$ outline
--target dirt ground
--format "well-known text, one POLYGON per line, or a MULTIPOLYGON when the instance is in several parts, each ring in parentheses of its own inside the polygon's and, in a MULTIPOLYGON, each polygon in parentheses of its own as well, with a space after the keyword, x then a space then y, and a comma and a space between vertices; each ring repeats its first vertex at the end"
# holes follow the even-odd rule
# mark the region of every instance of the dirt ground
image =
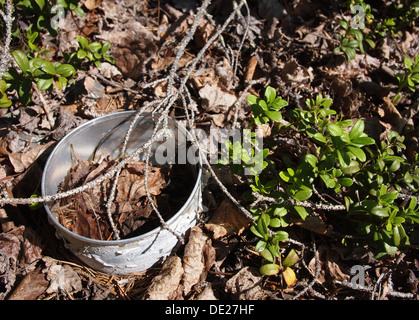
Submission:
MULTIPOLYGON (((365 119, 368 135, 379 139, 381 134, 392 127, 403 131, 394 115, 400 115, 418 102, 418 91, 405 93, 394 111, 386 101, 397 91, 396 73, 401 72, 403 56, 414 57, 419 47, 418 30, 416 26, 402 32, 400 37, 386 38, 366 54, 359 54, 348 63, 343 54, 333 54, 338 41, 339 20, 347 15, 339 1, 296 0, 292 1, 248 1, 237 14, 231 14, 237 5, 229 0, 211 2, 190 41, 186 41, 201 1, 187 0, 138 1, 84 0, 84 18, 72 14, 62 21, 57 39, 44 35, 43 44, 50 52, 51 59, 59 60, 64 54, 77 48, 77 35, 81 34, 92 41, 110 41, 114 65, 107 63, 79 72, 75 82, 63 92, 55 90, 46 94, 42 99, 33 92, 33 103, 25 107, 16 104, 1 111, 0 142, 0 184, 10 198, 26 198, 39 193, 42 172, 52 148, 69 132, 87 121, 103 115, 126 110, 155 109, 165 98, 169 89, 172 94, 182 87, 182 93, 171 106, 169 116, 188 126, 188 120, 183 107, 187 105, 194 114, 193 125, 199 129, 231 128, 233 124, 246 129, 251 110, 245 99, 248 93, 260 95, 267 85, 274 87, 290 106, 298 107, 317 93, 333 98, 333 108, 346 119, 365 119), (222 33, 212 40, 220 28, 222 33), (51 117, 45 115, 46 106, 51 117), (187 47, 179 48, 184 41, 187 47)), ((306 228, 295 225, 288 230, 291 240, 283 250, 296 249, 300 259, 293 268, 297 280, 289 286, 282 274, 268 277, 260 275, 261 257, 254 249, 257 239, 249 230, 249 222, 228 198, 214 178, 210 177, 203 191, 203 204, 206 209, 199 224, 185 235, 185 243, 178 246, 169 259, 139 274, 113 275, 96 271, 80 262, 57 238, 43 207, 31 208, 27 205, 5 204, 0 210, 0 300, 108 300, 171 299, 268 300, 313 299, 317 300, 418 299, 419 256, 416 248, 397 254, 393 259, 379 260, 365 247, 347 248, 336 238, 324 235, 313 225, 306 228), (354 288, 350 282, 355 273, 352 266, 361 266, 363 285, 354 288)), ((224 186, 240 202, 245 183, 225 169, 214 169, 224 186)), ((409 120, 414 129, 407 138, 406 143, 410 156, 418 151, 417 115, 413 114, 409 120)), ((374 1, 381 6, 386 1, 374 1)))

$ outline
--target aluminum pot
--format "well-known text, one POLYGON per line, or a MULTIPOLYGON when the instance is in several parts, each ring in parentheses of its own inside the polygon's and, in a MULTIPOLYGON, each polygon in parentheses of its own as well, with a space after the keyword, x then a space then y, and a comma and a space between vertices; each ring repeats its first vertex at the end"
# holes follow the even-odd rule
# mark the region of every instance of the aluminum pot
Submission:
MULTIPOLYGON (((76 255, 79 259, 92 268, 105 273, 122 274, 138 273, 144 271, 167 257, 178 243, 178 239, 171 231, 159 227, 141 235, 126 239, 105 241, 92 239, 76 234, 66 228, 58 221, 57 214, 51 210, 53 203, 44 203, 49 222, 55 227, 57 237, 63 240, 65 246, 76 255)), ((48 158, 42 175, 41 190, 43 196, 57 193, 60 184, 64 179, 73 163, 74 153, 80 159, 85 161, 111 154, 113 158, 117 157, 122 145, 124 136, 136 111, 126 111, 106 115, 87 122, 72 131, 58 143, 48 158)), ((202 211, 202 160, 199 154, 195 153, 197 160, 192 164, 195 174, 190 178, 194 180, 194 187, 184 206, 166 222, 168 226, 179 234, 183 234, 197 223, 199 216, 202 211)), ((140 116, 133 130, 126 154, 129 154, 150 139, 156 123, 160 116, 149 113, 145 113, 140 116)), ((190 140, 191 134, 179 123, 168 117, 167 122, 167 127, 174 135, 174 140, 169 144, 169 148, 178 148, 177 152, 186 148, 186 141, 190 140)), ((153 145, 151 161, 154 166, 156 160, 156 150, 162 147, 163 142, 155 142, 153 145)), ((145 155, 140 153, 140 160, 144 159, 145 155)), ((175 150, 165 150, 169 153, 175 150)))

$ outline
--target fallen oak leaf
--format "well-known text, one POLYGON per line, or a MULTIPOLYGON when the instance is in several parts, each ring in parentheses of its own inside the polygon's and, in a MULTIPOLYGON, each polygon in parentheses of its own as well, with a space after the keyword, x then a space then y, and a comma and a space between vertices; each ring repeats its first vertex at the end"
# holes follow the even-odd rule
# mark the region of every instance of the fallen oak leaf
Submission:
POLYGON ((152 281, 143 297, 144 300, 174 300, 179 296, 178 289, 182 287, 180 284, 184 272, 181 259, 177 256, 170 256, 165 261, 160 272, 152 281))
POLYGON ((183 292, 185 296, 189 294, 193 286, 201 282, 205 279, 209 269, 211 268, 215 260, 215 249, 212 247, 211 240, 197 225, 191 229, 188 243, 185 246, 183 261, 184 274, 182 279, 184 288, 183 292))
POLYGON ((240 235, 247 227, 251 223, 250 219, 246 218, 239 210, 231 201, 226 199, 220 205, 214 215, 205 226, 205 229, 213 233, 213 239, 218 239, 228 235, 232 235, 235 234, 240 235))
POLYGON ((226 113, 229 109, 235 103, 237 99, 235 95, 226 92, 216 85, 211 85, 207 84, 199 90, 199 95, 202 100, 205 107, 206 111, 217 113, 226 113))
POLYGON ((32 165, 46 149, 54 143, 52 141, 44 145, 38 145, 25 151, 20 152, 16 153, 10 153, 8 157, 16 173, 22 173, 32 165))

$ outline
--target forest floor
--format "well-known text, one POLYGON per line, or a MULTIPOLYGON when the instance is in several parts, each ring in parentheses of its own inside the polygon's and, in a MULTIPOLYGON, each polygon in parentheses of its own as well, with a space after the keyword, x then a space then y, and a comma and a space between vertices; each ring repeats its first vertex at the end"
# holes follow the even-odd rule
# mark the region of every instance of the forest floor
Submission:
MULTIPOLYGON (((107 300, 159 298, 170 299, 268 300, 311 299, 323 300, 336 299, 418 299, 419 256, 416 248, 387 259, 377 261, 367 247, 347 248, 337 239, 324 234, 315 226, 292 226, 289 233, 300 258, 294 268, 296 282, 286 285, 282 274, 268 277, 259 274, 262 258, 255 250, 257 239, 249 230, 249 223, 211 176, 203 189, 203 204, 206 209, 202 216, 202 221, 185 236, 185 244, 179 246, 165 265, 163 273, 161 263, 139 274, 113 275, 97 271, 83 264, 57 239, 43 207, 32 209, 26 205, 6 204, 0 210, 0 299, 47 300, 97 299, 107 300), (363 286, 353 287, 351 283, 351 266, 362 266, 363 286), (187 274, 185 265, 192 265, 187 274), (195 251, 186 247, 194 245, 195 251)), ((396 74, 402 71, 403 56, 415 57, 419 47, 418 29, 414 26, 399 37, 388 37, 367 54, 358 54, 349 63, 343 54, 334 54, 333 50, 339 42, 339 21, 347 14, 339 1, 294 0, 290 1, 248 1, 249 16, 243 6, 240 14, 234 15, 222 34, 205 51, 187 80, 182 96, 195 114, 193 126, 208 131, 215 128, 247 127, 251 110, 245 98, 248 93, 260 96, 268 85, 276 89, 278 95, 288 101, 290 107, 302 107, 306 98, 313 98, 318 92, 333 99, 333 108, 345 119, 365 119, 367 134, 377 139, 389 129, 403 130, 396 118, 418 101, 418 92, 405 92, 395 109, 388 102, 398 89, 396 74)), ((198 1, 190 0, 137 1, 85 0, 84 4, 85 16, 81 18, 73 14, 66 18, 56 39, 43 34, 43 44, 55 60, 77 48, 77 35, 81 34, 91 41, 109 41, 115 64, 105 63, 99 68, 93 65, 87 70, 79 71, 76 81, 63 92, 53 91, 44 95, 42 102, 34 90, 32 104, 24 107, 17 103, 10 108, 1 110, 0 163, 0 180, 11 198, 24 198, 39 193, 43 168, 52 149, 67 133, 89 120, 111 113, 144 108, 151 110, 164 98, 171 78, 176 90, 190 69, 189 64, 234 11, 233 0, 213 1, 179 59, 175 75, 170 73, 179 45, 192 25, 198 1), (45 113, 45 106, 49 109, 50 119, 45 113)), ((226 189, 239 201, 245 187, 243 181, 228 171, 215 169, 226 189)), ((184 108, 185 101, 178 97, 170 110, 171 117, 188 126, 184 108)), ((412 156, 418 151, 418 130, 404 142, 412 156)), ((412 113, 409 119, 414 127, 418 117, 412 113)))

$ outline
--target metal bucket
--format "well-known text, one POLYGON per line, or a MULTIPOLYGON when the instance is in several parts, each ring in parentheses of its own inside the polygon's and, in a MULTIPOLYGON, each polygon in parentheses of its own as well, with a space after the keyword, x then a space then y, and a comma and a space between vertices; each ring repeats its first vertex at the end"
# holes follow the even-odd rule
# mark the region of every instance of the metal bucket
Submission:
MULTIPOLYGON (((56 229, 56 236, 62 239, 66 247, 70 250, 82 261, 95 270, 107 273, 122 274, 138 273, 144 271, 167 257, 178 243, 178 239, 171 231, 159 227, 141 235, 127 239, 106 241, 92 239, 73 233, 58 222, 57 214, 51 210, 53 203, 45 203, 45 208, 50 222, 56 229)), ((117 157, 122 145, 125 134, 136 111, 127 111, 106 115, 89 121, 72 131, 58 143, 50 155, 44 168, 41 185, 42 196, 56 194, 59 186, 71 168, 73 155, 85 161, 112 154, 113 158, 117 157)), ((183 234, 197 223, 198 217, 202 210, 201 186, 202 170, 202 159, 198 153, 196 163, 191 164, 195 170, 196 174, 190 178, 195 180, 193 189, 189 197, 181 209, 166 222, 169 227, 179 234, 183 234)), ((141 146, 151 138, 154 127, 160 115, 153 115, 149 113, 143 113, 137 122, 131 135, 126 154, 130 154, 134 150, 141 146)), ((168 127, 175 135, 175 145, 169 144, 173 148, 179 148, 185 150, 187 141, 191 139, 191 134, 179 123, 168 117, 168 127)), ((150 160, 154 164, 158 160, 155 156, 156 152, 163 142, 154 142, 150 160)), ((140 159, 144 160, 145 155, 140 153, 140 159)))

